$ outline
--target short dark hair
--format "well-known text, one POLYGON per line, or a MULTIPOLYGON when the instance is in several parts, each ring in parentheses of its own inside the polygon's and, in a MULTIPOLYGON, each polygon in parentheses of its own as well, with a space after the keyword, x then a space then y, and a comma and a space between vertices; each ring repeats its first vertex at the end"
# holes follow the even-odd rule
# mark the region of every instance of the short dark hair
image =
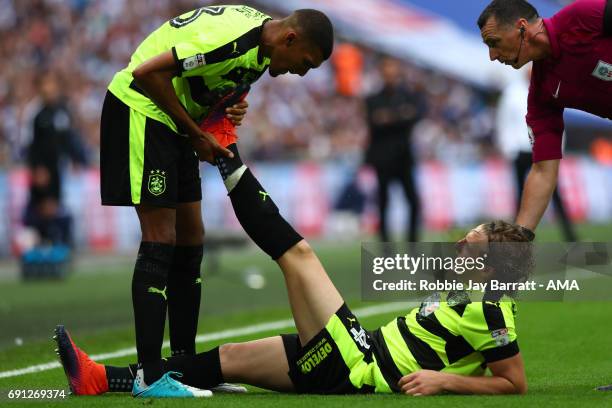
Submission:
POLYGON ((510 25, 520 18, 524 18, 531 22, 539 17, 539 15, 537 11, 531 4, 524 0, 493 0, 484 10, 479 17, 477 21, 478 27, 481 29, 491 17, 495 17, 498 24, 503 25, 510 25))
POLYGON ((319 47, 322 53, 324 60, 326 60, 330 57, 333 50, 334 38, 334 33, 333 26, 330 20, 323 12, 312 9, 301 9, 294 12, 296 28, 302 32, 308 40, 319 47))

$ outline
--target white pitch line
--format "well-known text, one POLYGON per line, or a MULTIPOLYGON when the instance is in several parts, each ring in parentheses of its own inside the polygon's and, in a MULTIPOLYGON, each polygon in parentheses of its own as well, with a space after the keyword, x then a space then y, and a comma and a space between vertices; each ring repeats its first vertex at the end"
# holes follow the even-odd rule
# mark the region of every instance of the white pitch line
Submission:
MULTIPOLYGON (((293 319, 280 320, 225 330, 197 336, 196 343, 200 343, 225 339, 242 336, 294 327, 294 323, 293 319)), ((363 318, 403 310, 407 311, 413 303, 399 302, 395 302, 360 308, 353 311, 358 317, 363 318)), ((0 378, 9 378, 53 369, 62 367, 60 363, 55 361, 44 363, 23 368, 0 372, 0 378)), ((97 361, 118 358, 132 355, 136 355, 136 347, 130 347, 106 353, 91 355, 92 359, 97 361)), ((164 348, 169 348, 169 342, 167 341, 162 344, 164 348)))

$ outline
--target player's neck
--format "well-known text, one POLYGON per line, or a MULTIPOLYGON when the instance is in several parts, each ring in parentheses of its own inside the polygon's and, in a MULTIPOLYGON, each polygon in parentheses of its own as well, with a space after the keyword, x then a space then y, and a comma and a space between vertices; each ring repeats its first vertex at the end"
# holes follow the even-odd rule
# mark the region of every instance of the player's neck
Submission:
POLYGON ((282 20, 270 20, 265 23, 263 27, 259 46, 261 54, 265 57, 270 57, 273 48, 275 43, 276 38, 281 34, 282 30, 282 20))

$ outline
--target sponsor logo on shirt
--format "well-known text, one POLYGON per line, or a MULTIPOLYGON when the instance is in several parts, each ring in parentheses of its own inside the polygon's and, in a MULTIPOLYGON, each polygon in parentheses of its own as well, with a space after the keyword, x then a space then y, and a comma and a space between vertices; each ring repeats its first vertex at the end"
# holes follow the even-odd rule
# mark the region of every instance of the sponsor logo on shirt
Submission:
POLYGON ((599 60, 597 65, 592 73, 593 76, 599 79, 606 81, 612 81, 612 64, 606 62, 601 60, 599 60))
POLYGON ((349 330, 353 336, 354 341, 360 345, 363 348, 367 350, 371 348, 367 341, 367 336, 365 330, 361 327, 360 330, 355 330, 357 329, 353 327, 349 330))
POLYGON ((440 308, 440 295, 437 291, 425 299, 421 304, 418 312, 421 317, 426 317, 430 315, 440 308))
POLYGON ((510 343, 508 332, 508 328, 503 328, 501 329, 495 330, 490 333, 495 341, 495 342, 498 347, 504 346, 510 343))
POLYGON ((183 62, 183 69, 184 71, 188 71, 206 65, 205 55, 203 54, 196 54, 196 55, 186 58, 183 62))

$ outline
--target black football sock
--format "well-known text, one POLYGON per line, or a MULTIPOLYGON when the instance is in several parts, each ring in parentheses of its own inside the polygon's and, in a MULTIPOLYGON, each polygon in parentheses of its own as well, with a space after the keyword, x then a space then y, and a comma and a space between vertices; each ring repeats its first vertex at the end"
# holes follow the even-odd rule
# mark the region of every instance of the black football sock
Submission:
POLYGON ((243 171, 234 187, 230 190, 229 195, 236 215, 244 230, 257 245, 274 260, 278 259, 289 249, 303 239, 281 215, 277 206, 248 168, 244 167, 243 171))
POLYGON ((189 356, 173 356, 162 362, 164 372, 173 371, 179 372, 183 375, 178 380, 182 383, 194 387, 204 389, 208 389, 217 385, 224 381, 221 369, 219 351, 219 346, 209 351, 189 356))
POLYGON ((237 146, 234 142, 233 144, 227 146, 227 149, 231 151, 234 155, 234 158, 223 157, 219 156, 215 158, 215 163, 224 181, 225 180, 244 164, 243 163, 238 152, 237 146))
POLYGON ((237 217, 244 230, 258 246, 274 260, 279 258, 294 245, 303 239, 280 214, 278 208, 270 196, 251 172, 243 163, 240 158, 236 143, 227 146, 234 154, 233 158, 216 158, 218 169, 223 179, 237 217))
POLYGON ((234 143, 226 147, 235 154, 233 158, 221 157, 216 157, 216 165, 221 175, 228 192, 231 192, 236 185, 247 168, 243 163, 240 157, 236 144, 234 143))
MULTIPOLYGON (((173 259, 174 246, 166 244, 150 242, 141 242, 132 282, 132 295, 134 314, 138 360, 141 363, 160 361, 164 333, 167 304, 167 285, 168 275, 173 259)), ((148 385, 154 380, 145 371, 145 381, 148 385)))
POLYGON ((194 355, 196 350, 195 345, 201 297, 201 286, 200 269, 203 256, 203 246, 175 246, 174 261, 168 279, 168 311, 171 351, 172 355, 194 355))
POLYGON ((133 383, 136 373, 135 366, 123 367, 117 367, 105 365, 106 376, 109 387, 109 392, 132 392, 133 383))

